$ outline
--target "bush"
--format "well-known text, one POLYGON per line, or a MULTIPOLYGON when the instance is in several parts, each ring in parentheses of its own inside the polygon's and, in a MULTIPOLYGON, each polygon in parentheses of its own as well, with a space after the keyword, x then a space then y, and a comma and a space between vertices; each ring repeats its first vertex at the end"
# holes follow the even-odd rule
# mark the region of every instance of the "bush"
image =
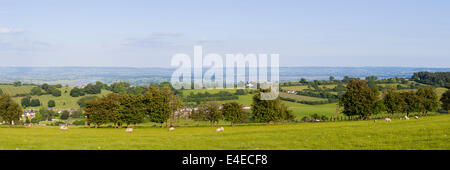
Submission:
POLYGON ((72 112, 71 117, 74 118, 80 118, 84 115, 83 114, 82 110, 79 110, 72 112))
POLYGON ((62 121, 54 121, 56 122, 52 122, 46 125, 51 126, 60 126, 62 124, 68 124, 62 121))
POLYGON ((70 91, 70 96, 75 97, 84 96, 84 93, 82 89, 76 87, 74 88, 70 91))
POLYGON ((55 87, 53 86, 51 86, 49 87, 47 92, 50 94, 51 94, 55 97, 57 97, 61 96, 61 91, 55 87))
POLYGON ((62 120, 67 120, 68 119, 70 114, 69 111, 66 110, 62 112, 60 118, 62 120))
POLYGON ((56 104, 54 100, 49 100, 48 103, 48 107, 50 107, 51 108, 56 106, 56 104))
POLYGON ((81 125, 86 125, 86 122, 83 120, 77 120, 73 122, 72 121, 72 125, 83 126, 81 125))
POLYGON ((32 88, 30 93, 31 95, 35 95, 39 96, 43 94, 41 88, 39 87, 35 87, 33 88, 32 88))
POLYGON ((32 107, 36 107, 41 105, 40 100, 38 99, 32 99, 30 105, 32 107))
POLYGON ((31 119, 31 123, 39 123, 42 119, 42 115, 40 113, 36 113, 35 117, 31 119))

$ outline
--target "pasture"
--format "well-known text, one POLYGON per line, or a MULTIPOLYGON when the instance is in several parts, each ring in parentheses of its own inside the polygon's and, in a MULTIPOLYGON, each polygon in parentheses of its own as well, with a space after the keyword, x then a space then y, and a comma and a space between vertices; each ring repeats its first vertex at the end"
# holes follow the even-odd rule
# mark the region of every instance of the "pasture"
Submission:
POLYGON ((33 87, 37 87, 33 85, 29 85, 17 86, 18 87, 11 85, 7 85, 1 84, 0 86, 0 90, 1 88, 3 92, 9 94, 11 96, 15 96, 17 94, 22 94, 29 93, 33 87))
POLYGON ((450 150, 450 115, 446 114, 419 118, 419 120, 400 120, 396 119, 389 123, 380 120, 375 123, 371 121, 354 121, 311 123, 297 123, 268 125, 254 124, 231 127, 225 126, 225 131, 220 133, 215 132, 216 127, 176 127, 173 132, 168 132, 168 128, 151 127, 143 126, 134 129, 133 133, 125 133, 125 129, 101 128, 71 127, 67 130, 61 130, 57 127, 21 127, 9 128, 0 125, 0 150, 113 150, 117 149, 124 150, 223 150, 324 150, 332 149, 341 150, 355 149, 360 150, 397 150, 401 149, 410 150, 435 149, 450 150))
POLYGON ((313 97, 300 95, 294 94, 292 94, 281 92, 279 94, 280 97, 295 99, 297 101, 327 101, 327 99, 323 98, 313 97))
MULTIPOLYGON (((83 97, 88 96, 101 96, 110 93, 110 91, 104 90, 102 90, 101 94, 96 95, 86 94, 85 96, 75 97, 71 97, 70 94, 70 90, 74 87, 63 87, 59 89, 61 90, 61 96, 57 97, 51 96, 53 95, 32 96, 32 99, 39 99, 41 103, 41 107, 29 107, 25 109, 38 109, 42 107, 47 107, 47 104, 49 100, 54 100, 56 104, 55 110, 56 109, 70 109, 74 108, 75 109, 79 108, 79 106, 76 102, 83 97)), ((16 102, 20 104, 23 97, 15 97, 14 99, 16 102)))

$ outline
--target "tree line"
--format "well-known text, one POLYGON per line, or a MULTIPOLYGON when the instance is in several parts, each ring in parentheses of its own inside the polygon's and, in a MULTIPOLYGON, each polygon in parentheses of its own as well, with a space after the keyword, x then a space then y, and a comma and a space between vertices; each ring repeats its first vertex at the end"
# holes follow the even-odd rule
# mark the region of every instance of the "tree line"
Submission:
POLYGON ((88 125, 95 125, 95 127, 108 123, 113 123, 115 127, 120 127, 125 124, 128 126, 143 122, 145 118, 152 122, 159 123, 162 125, 167 122, 171 115, 175 113, 176 110, 180 108, 183 104, 180 97, 174 94, 170 88, 166 86, 162 87, 154 86, 150 86, 145 94, 134 95, 130 94, 125 94, 111 93, 103 97, 92 100, 86 102, 86 106, 84 109, 88 125))
MULTIPOLYGON (((375 89, 369 87, 365 80, 353 79, 347 84, 346 91, 339 99, 339 106, 343 108, 342 112, 348 116, 359 116, 366 118, 384 111, 391 115, 397 113, 406 113, 408 116, 412 113, 418 113, 425 114, 428 112, 436 111, 440 105, 440 100, 433 87, 427 86, 419 87, 418 91, 408 91, 400 92, 394 87, 383 91, 382 95, 375 89)), ((445 100, 445 94, 441 100, 441 101, 445 100)))
POLYGON ((444 87, 449 87, 450 85, 450 72, 433 72, 435 73, 427 72, 417 72, 416 74, 415 72, 411 78, 411 79, 417 82, 430 85, 444 87))
MULTIPOLYGON (((145 120, 161 124, 161 128, 164 124, 172 126, 179 114, 183 114, 180 109, 185 105, 180 96, 167 86, 150 86, 146 93, 138 95, 111 93, 103 97, 97 98, 86 102, 84 109, 88 126, 94 125, 96 128, 104 124, 111 123, 116 127, 134 125, 141 123, 145 120)), ((275 121, 289 121, 295 119, 295 115, 285 105, 281 103, 280 98, 273 100, 260 100, 261 89, 253 96, 252 113, 251 117, 243 108, 243 105, 236 102, 232 102, 221 105, 215 102, 204 103, 199 105, 190 113, 189 117, 198 121, 208 121, 213 125, 221 120, 229 121, 233 125, 250 119, 257 122, 264 122, 269 123, 275 121)))

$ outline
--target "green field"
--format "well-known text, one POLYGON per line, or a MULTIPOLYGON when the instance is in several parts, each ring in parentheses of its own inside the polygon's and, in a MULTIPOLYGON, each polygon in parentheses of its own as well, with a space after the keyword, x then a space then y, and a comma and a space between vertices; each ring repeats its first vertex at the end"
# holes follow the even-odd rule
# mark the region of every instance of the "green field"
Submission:
POLYGON ((290 86, 280 87, 284 90, 289 90, 298 91, 302 91, 309 88, 308 87, 307 85, 302 85, 300 86, 290 86))
MULTIPOLYGON (((74 87, 63 87, 59 89, 61 90, 62 94, 60 97, 55 97, 51 95, 33 96, 32 95, 32 99, 39 99, 41 103, 41 107, 46 107, 49 100, 54 100, 56 104, 55 110, 56 109, 70 109, 74 108, 75 109, 79 108, 79 106, 76 102, 81 98, 87 96, 101 96, 110 93, 109 91, 103 90, 102 90, 101 94, 95 95, 86 94, 85 96, 75 97, 71 97, 70 94, 70 90, 74 87)), ((20 104, 23 97, 15 97, 14 100, 18 103, 20 104)), ((39 109, 40 107, 30 107, 26 109, 39 109)))
POLYGON ((195 94, 199 93, 203 93, 207 92, 211 94, 219 93, 221 91, 227 91, 231 93, 235 93, 236 91, 236 89, 191 89, 189 90, 182 90, 183 96, 187 96, 191 93, 195 94))
POLYGON ((2 85, 4 84, 0 85, 0 90, 1 88, 3 92, 9 94, 11 96, 15 96, 17 94, 22 94, 29 93, 33 87, 37 87, 33 85, 29 85, 17 86, 18 87, 11 85, 2 85))
POLYGON ((57 127, 24 127, 8 128, 4 126, 0 126, 0 150, 24 150, 28 149, 49 150, 57 150, 61 149, 74 150, 84 149, 95 150, 111 150, 115 149, 132 150, 198 150, 202 149, 213 150, 296 150, 300 149, 313 150, 326 150, 330 149, 345 150, 352 149, 363 150, 404 149, 408 150, 419 149, 435 149, 450 150, 450 114, 436 116, 422 117, 417 120, 394 120, 390 123, 379 121, 375 123, 371 121, 356 121, 309 123, 264 125, 251 125, 230 127, 225 125, 225 132, 221 133, 214 132, 217 127, 177 127, 174 132, 168 132, 168 128, 150 127, 141 127, 135 128, 133 133, 126 133, 124 129, 101 128, 71 127, 67 130, 61 130, 57 127))
POLYGON ((323 98, 313 97, 300 95, 292 94, 282 92, 280 93, 279 94, 280 98, 281 97, 294 99, 298 101, 327 101, 327 99, 323 98))

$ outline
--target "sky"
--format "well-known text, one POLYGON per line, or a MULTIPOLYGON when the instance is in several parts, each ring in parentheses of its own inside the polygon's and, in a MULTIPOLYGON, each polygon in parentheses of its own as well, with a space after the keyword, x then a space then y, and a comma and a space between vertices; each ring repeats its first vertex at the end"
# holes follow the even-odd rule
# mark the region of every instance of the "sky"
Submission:
POLYGON ((225 58, 225 54, 250 53, 280 54, 280 66, 382 66, 425 67, 450 67, 450 0, 312 0, 308 1, 298 0, 267 1, 263 0, 225 0, 219 1, 203 0, 156 1, 90 0, 35 0, 31 1, 15 0, 0 0, 0 66, 120 66, 143 67, 170 67, 171 57, 177 53, 185 53, 193 57, 193 45, 202 45, 204 54, 217 53, 225 58))

